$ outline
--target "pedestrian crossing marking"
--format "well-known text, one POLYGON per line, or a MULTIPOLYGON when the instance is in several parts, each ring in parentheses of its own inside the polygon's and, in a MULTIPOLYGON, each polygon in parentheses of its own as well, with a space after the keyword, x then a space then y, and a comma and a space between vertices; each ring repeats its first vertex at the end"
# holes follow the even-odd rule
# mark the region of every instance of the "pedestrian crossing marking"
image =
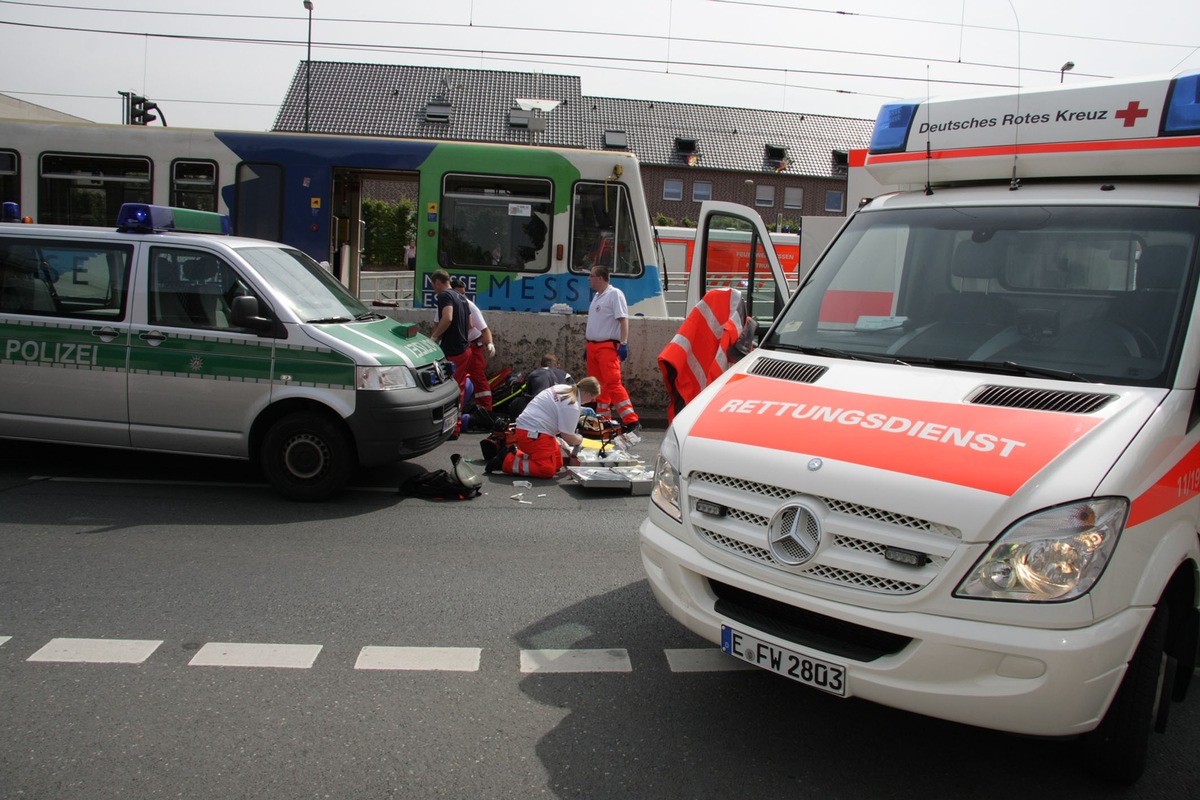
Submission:
POLYGON ((201 647, 189 663, 190 666, 253 667, 306 669, 311 668, 322 647, 321 645, 249 643, 208 643, 201 647))
POLYGON ((668 649, 664 650, 671 671, 678 673, 754 670, 759 668, 745 661, 726 654, 721 649, 708 648, 704 649, 668 649))
POLYGON ((162 643, 162 641, 144 640, 70 638, 54 638, 26 660, 37 662, 87 663, 112 663, 139 664, 146 660, 162 643))
POLYGON ((520 656, 520 672, 525 673, 632 672, 632 665, 626 649, 542 649, 540 650, 522 650, 520 656))
POLYGON ((477 672, 480 668, 482 648, 450 647, 365 646, 361 649, 355 665, 356 670, 448 671, 469 672, 477 672))
MULTIPOLYGON (((367 671, 480 672, 483 647, 430 647, 369 645, 360 648, 353 669, 367 671)), ((323 645, 303 644, 213 642, 202 645, 187 666, 311 669, 323 645)), ((93 639, 60 637, 52 639, 25 660, 29 662, 52 663, 141 664, 164 643, 160 640, 93 639)), ((520 672, 525 674, 632 673, 632 663, 627 649, 543 649, 521 649, 519 662, 520 672)), ((669 671, 676 674, 745 671, 758 671, 759 667, 723 653, 719 648, 663 649, 669 671)), ((0 636, 0 647, 12 641, 13 636, 0 636)))

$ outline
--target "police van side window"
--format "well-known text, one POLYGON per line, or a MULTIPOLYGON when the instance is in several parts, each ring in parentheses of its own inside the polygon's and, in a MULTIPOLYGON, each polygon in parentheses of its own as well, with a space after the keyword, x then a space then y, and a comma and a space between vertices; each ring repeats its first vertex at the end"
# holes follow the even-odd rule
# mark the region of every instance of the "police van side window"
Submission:
POLYGON ((0 237, 0 312, 101 320, 115 322, 125 320, 132 251, 131 245, 84 242, 77 243, 19 237, 0 237))
POLYGON ((249 288, 229 265, 211 253, 181 248, 153 247, 149 256, 148 308, 147 317, 149 324, 154 325, 222 330, 242 330, 231 323, 231 305, 234 297, 253 294, 249 288))

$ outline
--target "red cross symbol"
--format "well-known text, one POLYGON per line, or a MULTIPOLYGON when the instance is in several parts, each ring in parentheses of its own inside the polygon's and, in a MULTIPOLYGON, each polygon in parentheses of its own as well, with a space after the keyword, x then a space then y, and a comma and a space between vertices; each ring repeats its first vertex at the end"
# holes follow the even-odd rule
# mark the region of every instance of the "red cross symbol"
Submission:
POLYGON ((1138 101, 1131 101, 1126 108, 1115 112, 1114 116, 1123 120, 1124 127, 1133 127, 1137 119, 1147 117, 1149 113, 1148 109, 1140 108, 1138 101))

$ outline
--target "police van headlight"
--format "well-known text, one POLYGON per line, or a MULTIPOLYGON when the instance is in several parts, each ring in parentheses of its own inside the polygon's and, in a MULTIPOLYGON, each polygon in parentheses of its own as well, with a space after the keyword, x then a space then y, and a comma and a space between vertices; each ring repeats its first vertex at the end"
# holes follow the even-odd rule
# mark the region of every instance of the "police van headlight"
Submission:
POLYGON ((993 545, 968 574, 954 594, 960 597, 1038 602, 1071 600, 1088 592, 1099 579, 1113 552, 1127 519, 1129 504, 1125 498, 1107 497, 1089 499, 1040 511, 1015 523, 993 545))
POLYGON ((680 502, 681 491, 679 469, 679 444, 673 428, 669 428, 658 453, 655 467, 654 486, 651 495, 653 503, 677 521, 682 521, 680 502))
POLYGON ((356 385, 358 390, 389 390, 409 388, 415 388, 416 384, 411 370, 405 366, 377 366, 369 367, 359 366, 357 370, 357 380, 356 385))

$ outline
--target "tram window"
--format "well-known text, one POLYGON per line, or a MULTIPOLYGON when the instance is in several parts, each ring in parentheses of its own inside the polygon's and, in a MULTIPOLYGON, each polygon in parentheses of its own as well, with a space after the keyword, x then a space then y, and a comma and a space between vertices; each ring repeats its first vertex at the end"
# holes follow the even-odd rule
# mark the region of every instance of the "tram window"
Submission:
POLYGON ((461 267, 498 269, 529 272, 546 272, 550 267, 550 223, 553 213, 552 183, 548 180, 493 176, 451 174, 444 177, 439 236, 440 245, 439 264, 446 268, 461 267))
POLYGON ((171 206, 211 212, 217 212, 218 170, 216 162, 206 161, 175 160, 171 165, 171 206))
POLYGON ((17 152, 12 151, 0 150, 0 202, 15 202, 20 204, 21 200, 20 194, 19 163, 17 152))
POLYGON ((572 221, 572 243, 571 258, 572 272, 588 273, 596 263, 608 266, 612 276, 633 277, 640 276, 644 271, 629 199, 624 186, 601 183, 578 183, 575 188, 572 221))
POLYGON ((151 179, 152 165, 150 158, 44 153, 40 160, 38 209, 36 218, 39 223, 52 224, 114 227, 122 203, 152 203, 151 179))

